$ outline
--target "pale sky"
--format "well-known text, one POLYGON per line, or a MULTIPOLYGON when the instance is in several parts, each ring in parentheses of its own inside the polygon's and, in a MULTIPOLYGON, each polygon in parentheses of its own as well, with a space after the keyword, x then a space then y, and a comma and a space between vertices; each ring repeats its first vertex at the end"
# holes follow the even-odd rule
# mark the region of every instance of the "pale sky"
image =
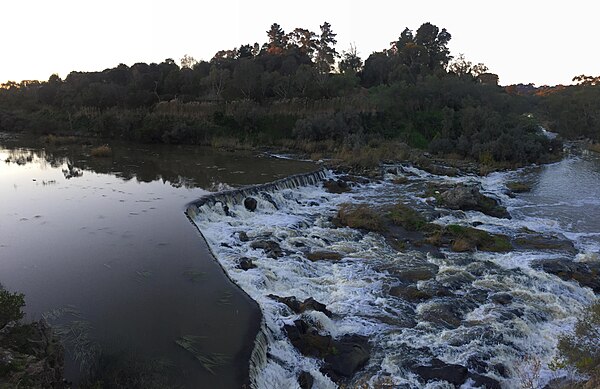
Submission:
POLYGON ((430 22, 441 28, 445 27, 453 36, 449 46, 454 56, 462 53, 473 62, 482 62, 499 75, 501 84, 530 83, 541 85, 569 84, 575 74, 600 75, 600 53, 597 48, 600 2, 591 0, 506 0, 502 1, 440 0, 353 0, 345 1, 305 0, 294 2, 267 0, 194 1, 181 0, 0 0, 0 40, 2 56, 0 60, 0 83, 10 80, 36 79, 45 80, 54 72, 64 78, 71 71, 98 71, 123 63, 131 65, 137 62, 160 62, 168 57, 178 61, 186 53, 197 59, 210 60, 217 50, 237 47, 244 43, 266 42, 266 31, 273 22, 279 23, 287 33, 296 27, 304 27, 317 32, 322 21, 328 21, 338 36, 338 51, 346 50, 354 42, 363 60, 371 53, 389 47, 389 43, 397 38, 406 26, 415 31, 423 22, 430 22))

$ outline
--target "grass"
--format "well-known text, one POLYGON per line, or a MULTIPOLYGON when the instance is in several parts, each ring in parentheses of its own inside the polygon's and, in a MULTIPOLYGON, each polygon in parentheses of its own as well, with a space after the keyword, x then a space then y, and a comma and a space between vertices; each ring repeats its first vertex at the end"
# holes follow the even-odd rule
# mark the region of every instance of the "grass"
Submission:
POLYGON ((334 220, 334 223, 340 226, 346 226, 352 228, 363 229, 369 231, 383 231, 385 228, 381 215, 365 204, 354 205, 350 204, 342 204, 334 220))
POLYGON ((400 226, 410 231, 423 231, 427 229, 428 224, 426 220, 423 216, 413 209, 401 203, 398 203, 391 209, 388 215, 393 224, 400 226))
POLYGON ((112 155, 112 149, 107 145, 103 145, 91 149, 90 154, 94 157, 102 158, 109 157, 112 155))
POLYGON ((512 246, 507 236, 496 234, 491 234, 483 230, 470 227, 455 225, 449 225, 444 229, 444 234, 448 235, 452 240, 452 249, 459 252, 470 251, 475 248, 482 251, 501 252, 506 252, 511 250, 512 246))

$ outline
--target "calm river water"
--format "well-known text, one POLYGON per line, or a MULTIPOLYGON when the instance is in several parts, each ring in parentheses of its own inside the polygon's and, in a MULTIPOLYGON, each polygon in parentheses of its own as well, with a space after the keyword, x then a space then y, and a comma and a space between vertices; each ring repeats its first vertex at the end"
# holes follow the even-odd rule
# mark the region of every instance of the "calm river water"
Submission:
POLYGON ((126 371, 128 383, 142 387, 204 387, 239 388, 247 379, 249 358, 260 317, 256 304, 230 282, 209 253, 197 230, 184 215, 185 204, 219 188, 266 182, 292 174, 316 169, 313 164, 264 157, 250 152, 223 152, 197 147, 112 145, 113 155, 108 158, 89 157, 89 146, 42 147, 36 140, 3 138, 0 142, 0 282, 7 290, 25 293, 27 319, 46 318, 65 336, 67 351, 66 377, 76 383, 89 371, 99 370, 102 375, 96 377, 108 382, 111 374, 126 371), (196 341, 199 354, 212 362, 204 365, 178 343, 187 339, 196 341))

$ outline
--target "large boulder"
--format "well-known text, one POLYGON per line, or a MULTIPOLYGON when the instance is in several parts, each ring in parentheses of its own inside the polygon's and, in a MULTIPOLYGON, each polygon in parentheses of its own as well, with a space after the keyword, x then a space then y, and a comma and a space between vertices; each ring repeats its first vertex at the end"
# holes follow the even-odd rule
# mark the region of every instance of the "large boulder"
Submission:
POLYGON ((320 251, 313 251, 309 253, 306 254, 306 258, 313 262, 322 260, 337 261, 341 260, 343 256, 339 253, 331 251, 322 250, 320 251))
POLYGON ((478 186, 472 185, 460 185, 442 192, 440 198, 443 205, 451 209, 467 211, 478 211, 493 217, 504 218, 510 219, 511 217, 506 208, 502 207, 497 200, 482 194, 478 186))
POLYGON ((251 197, 248 197, 244 199, 244 206, 248 211, 253 212, 256 210, 257 206, 257 201, 255 198, 251 197))
POLYGON ((554 259, 536 261, 533 266, 551 274, 555 275, 564 280, 568 281, 572 280, 576 281, 582 286, 591 288, 596 294, 600 294, 600 262, 575 262, 566 260, 554 259))
POLYGON ((304 355, 322 359, 325 363, 321 370, 336 382, 343 381, 351 377, 367 363, 370 357, 371 348, 366 337, 355 335, 345 335, 337 339, 333 339, 330 335, 324 335, 320 333, 303 320, 296 320, 293 325, 284 325, 284 329, 291 343, 304 355))

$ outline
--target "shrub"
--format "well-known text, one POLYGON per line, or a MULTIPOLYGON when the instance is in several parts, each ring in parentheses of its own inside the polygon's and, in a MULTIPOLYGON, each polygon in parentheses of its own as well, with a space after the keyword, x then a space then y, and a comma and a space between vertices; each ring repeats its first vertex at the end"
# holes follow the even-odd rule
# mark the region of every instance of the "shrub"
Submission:
POLYGON ((24 296, 23 294, 15 293, 11 293, 5 290, 0 290, 0 330, 8 323, 12 321, 16 321, 22 319, 24 315, 21 309, 25 305, 24 296))
POLYGON ((592 380, 600 381, 600 301, 597 301, 586 310, 583 317, 579 318, 575 326, 574 333, 559 337, 558 345, 559 357, 563 365, 574 367, 579 372, 583 374, 590 375, 592 380))

